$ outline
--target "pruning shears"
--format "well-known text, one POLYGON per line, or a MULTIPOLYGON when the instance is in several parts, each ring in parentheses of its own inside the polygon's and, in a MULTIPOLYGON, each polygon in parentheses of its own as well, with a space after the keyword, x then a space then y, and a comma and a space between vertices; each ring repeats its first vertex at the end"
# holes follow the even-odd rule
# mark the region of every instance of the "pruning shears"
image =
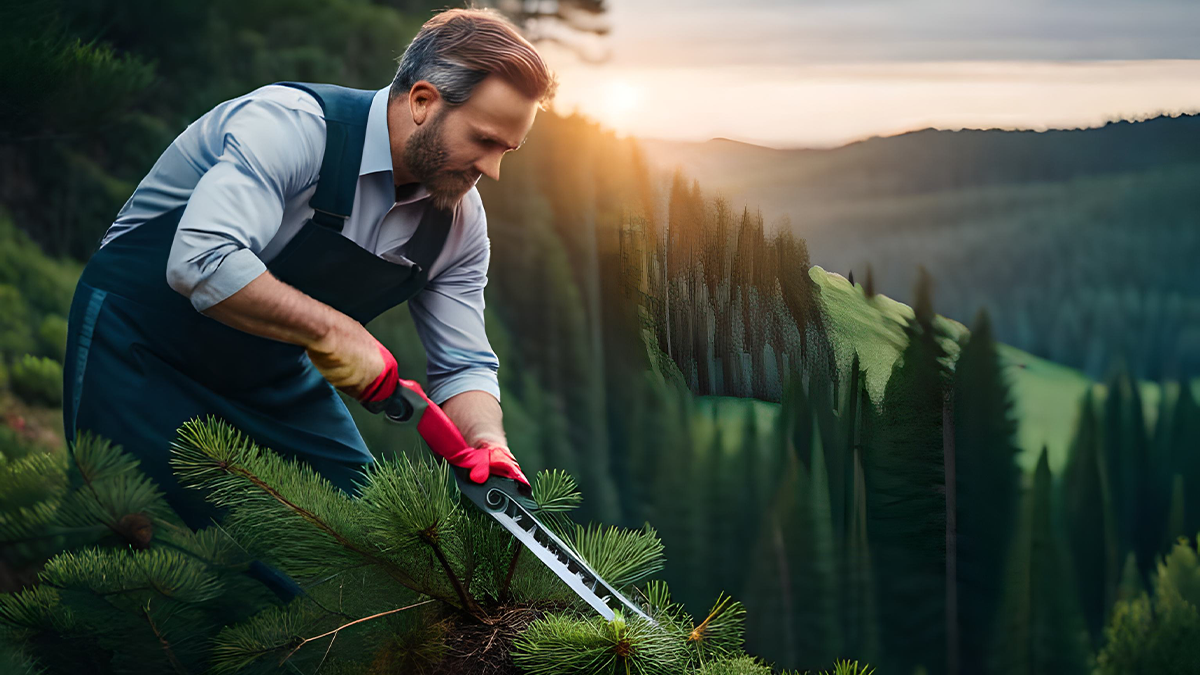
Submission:
MULTIPOLYGON (((657 625, 640 607, 620 593, 597 574, 579 554, 534 515, 538 508, 529 486, 514 479, 493 474, 482 484, 469 479, 469 469, 451 464, 459 491, 479 509, 493 518, 526 547, 582 599, 608 620, 612 620, 618 607, 657 625)), ((394 393, 390 398, 366 405, 372 413, 382 413, 394 423, 416 423, 418 432, 436 454, 446 457, 468 445, 458 429, 438 406, 425 395, 418 383, 401 379, 394 393)))

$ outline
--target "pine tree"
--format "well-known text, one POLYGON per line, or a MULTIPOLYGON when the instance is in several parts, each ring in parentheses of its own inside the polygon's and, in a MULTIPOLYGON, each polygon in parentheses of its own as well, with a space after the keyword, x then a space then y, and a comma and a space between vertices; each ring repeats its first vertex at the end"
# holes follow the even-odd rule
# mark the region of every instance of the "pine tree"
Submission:
POLYGON ((25 655, 53 672, 165 672, 196 671, 208 663, 206 644, 221 627, 212 620, 219 615, 236 621, 270 602, 266 588, 245 574, 252 562, 228 534, 216 526, 192 533, 166 505, 157 487, 139 471, 137 461, 109 442, 84 431, 68 445, 65 463, 41 463, 57 488, 34 506, 6 509, 0 522, 0 540, 8 547, 18 543, 28 546, 51 544, 59 552, 44 565, 34 586, 0 597, 0 642, 23 646, 25 655))
POLYGON ((1107 381, 1107 396, 1104 402, 1102 446, 1112 493, 1120 551, 1134 550, 1144 578, 1148 579, 1160 541, 1161 529, 1166 519, 1158 495, 1169 491, 1169 486, 1154 485, 1146 426, 1144 420, 1141 396, 1124 363, 1120 360, 1107 381))
POLYGON ((1069 572, 1051 512, 1051 476, 1047 450, 1043 448, 1034 474, 1033 487, 1023 496, 1016 533, 1006 561, 1006 589, 995 634, 996 645, 992 652, 991 672, 1018 675, 1045 673, 1067 674, 1084 672, 1088 650, 1087 635, 1068 578, 1069 572))
POLYGON ((980 310, 969 339, 958 360, 954 377, 955 459, 958 505, 956 536, 960 661, 964 672, 981 672, 1000 598, 1003 594, 1002 564, 1012 532, 1020 486, 1020 470, 1015 461, 1020 451, 1016 443, 1016 423, 1008 383, 1004 380, 987 312, 980 310))
MULTIPOLYGON (((1177 536, 1187 536, 1200 531, 1200 498, 1186 499, 1188 492, 1194 495, 1200 483, 1200 452, 1195 451, 1200 445, 1200 409, 1193 394, 1192 387, 1185 383, 1174 383, 1173 387, 1162 386, 1163 395, 1154 442, 1156 449, 1155 458, 1161 464, 1166 475, 1170 477, 1172 491, 1176 481, 1182 480, 1185 491, 1180 496, 1182 503, 1181 523, 1166 533, 1167 541, 1163 550, 1169 550, 1173 545, 1177 536), (1166 395, 1171 389, 1177 392, 1172 398, 1166 395)), ((1171 515, 1175 517, 1173 500, 1171 515)))
MULTIPOLYGON (((787 532, 802 537, 803 532, 796 532, 793 525, 801 501, 799 495, 803 466, 790 452, 789 461, 781 469, 782 475, 768 507, 761 512, 763 521, 750 563, 747 568, 746 593, 749 612, 747 627, 752 638, 750 645, 753 652, 794 665, 807 656, 800 650, 796 640, 798 628, 796 616, 804 599, 796 595, 793 582, 797 577, 795 554, 796 537, 787 538, 787 532)), ((784 442, 791 446, 790 438, 784 437, 784 442)))
POLYGON ((594 674, 624 672, 663 673, 719 672, 749 659, 741 652, 745 607, 722 593, 699 622, 671 599, 664 582, 647 579, 663 567, 662 544, 649 524, 639 530, 576 525, 569 516, 582 499, 570 477, 558 470, 536 474, 533 495, 541 518, 610 583, 640 601, 655 623, 619 612, 611 622, 602 619, 490 517, 460 502, 446 464, 400 454, 369 467, 357 496, 346 495, 302 463, 259 447, 221 420, 186 422, 172 448, 172 465, 183 484, 202 491, 227 513, 221 525, 193 534, 166 510, 156 488, 118 447, 87 437, 71 447, 79 478, 40 526, 54 526, 53 535, 87 534, 89 546, 51 558, 35 587, 0 597, 0 654, 14 673, 46 666, 64 672, 272 672, 283 666, 295 671, 448 673, 503 672, 594 674), (303 594, 282 605, 242 572, 254 557, 276 566, 299 583, 303 594))
POLYGON ((869 534, 880 602, 878 608, 887 667, 908 671, 922 664, 934 674, 945 672, 946 634, 946 591, 945 540, 946 536, 945 469, 943 451, 943 409, 951 380, 945 361, 947 356, 933 322, 930 279, 922 267, 919 277, 914 317, 905 327, 909 342, 893 369, 885 390, 879 437, 865 450, 864 463, 868 494, 869 534))
POLYGON ((839 410, 843 431, 844 456, 848 459, 844 480, 845 488, 844 521, 840 529, 841 569, 841 597, 842 631, 846 651, 874 660, 879 652, 878 620, 868 530, 867 493, 862 463, 863 450, 870 442, 875 410, 866 389, 866 371, 860 369, 857 352, 852 359, 850 385, 846 391, 846 400, 839 410))
POLYGON ((1164 675, 1182 675, 1195 671, 1195 664, 1200 661, 1200 559, 1190 538, 1181 538, 1168 555, 1158 561, 1150 593, 1143 592, 1134 597, 1118 601, 1111 612, 1111 620, 1105 630, 1105 644, 1097 655, 1095 674, 1100 675, 1123 675, 1127 673, 1154 673, 1164 675))
POLYGON ((1107 465, 1101 452, 1100 427, 1090 386, 1081 401, 1076 430, 1070 446, 1062 487, 1062 518, 1072 563, 1073 575, 1083 617, 1094 642, 1098 643, 1109 610, 1114 602, 1119 569, 1119 544, 1107 465))

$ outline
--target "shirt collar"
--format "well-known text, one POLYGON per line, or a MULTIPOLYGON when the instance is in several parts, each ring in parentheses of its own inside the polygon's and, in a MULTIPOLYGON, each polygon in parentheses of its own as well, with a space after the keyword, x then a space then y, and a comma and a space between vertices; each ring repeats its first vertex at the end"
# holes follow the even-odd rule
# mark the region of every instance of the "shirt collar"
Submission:
MULTIPOLYGON (((375 91, 369 111, 365 133, 365 140, 360 167, 360 176, 372 173, 386 172, 389 184, 393 183, 392 174, 392 163, 390 137, 387 120, 387 107, 390 85, 375 91)), ((403 199, 402 203, 410 203, 429 196, 429 190, 423 185, 419 185, 417 190, 403 199)))

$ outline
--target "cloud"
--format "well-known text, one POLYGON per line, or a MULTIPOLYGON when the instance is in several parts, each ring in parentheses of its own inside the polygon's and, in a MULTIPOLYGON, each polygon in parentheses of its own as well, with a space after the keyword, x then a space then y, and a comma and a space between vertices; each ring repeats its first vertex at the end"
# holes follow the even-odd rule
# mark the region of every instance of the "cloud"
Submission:
POLYGON ((615 64, 707 68, 720 65, 787 64, 870 61, 1200 59, 1200 3, 1189 0, 1007 0, 991 2, 947 0, 747 0, 738 7, 714 0, 617 0, 609 5, 613 33, 608 38, 615 64))

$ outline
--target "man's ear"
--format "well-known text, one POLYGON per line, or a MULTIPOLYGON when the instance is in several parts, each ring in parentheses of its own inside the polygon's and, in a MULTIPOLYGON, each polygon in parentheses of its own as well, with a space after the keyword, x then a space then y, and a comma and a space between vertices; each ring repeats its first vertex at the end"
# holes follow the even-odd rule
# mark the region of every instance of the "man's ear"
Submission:
POLYGON ((433 114, 434 110, 441 102, 440 94, 432 84, 425 80, 420 80, 414 84, 410 90, 408 102, 414 124, 421 125, 433 114))

